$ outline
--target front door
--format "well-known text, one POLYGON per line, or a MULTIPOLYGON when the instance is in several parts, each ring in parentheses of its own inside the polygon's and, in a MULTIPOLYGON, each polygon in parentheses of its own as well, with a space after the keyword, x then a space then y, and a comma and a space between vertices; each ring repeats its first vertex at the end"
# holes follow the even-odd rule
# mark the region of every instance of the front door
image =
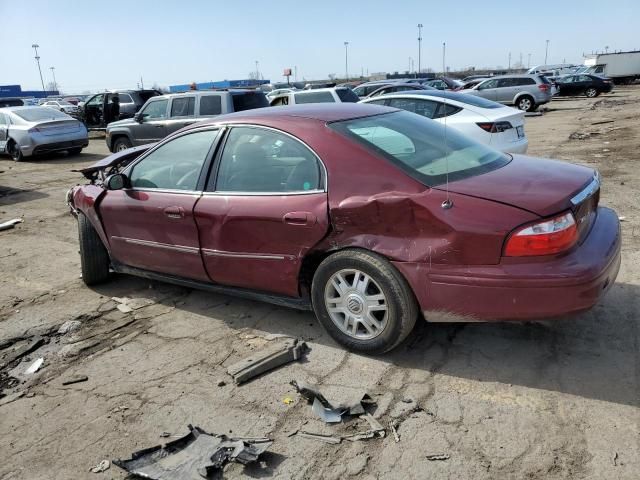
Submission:
POLYGON ((218 177, 210 179, 205 192, 195 208, 195 217, 200 231, 203 260, 209 276, 217 283, 298 297, 298 277, 302 259, 329 231, 328 211, 324 169, 319 160, 306 146, 292 137, 274 130, 256 127, 233 127, 229 132, 223 151, 218 156, 218 177))
POLYGON ((84 112, 84 121, 88 129, 89 128, 100 128, 105 126, 104 121, 104 108, 105 94, 97 94, 90 98, 85 104, 83 108, 84 112))
POLYGON ((0 113, 0 153, 6 153, 6 146, 8 138, 8 134, 9 122, 8 117, 4 113, 0 113))
POLYGON ((478 85, 477 89, 478 95, 482 97, 493 101, 497 101, 497 93, 498 79, 491 79, 485 81, 478 85))
POLYGON ((156 100, 151 100, 143 107, 138 116, 139 120, 130 126, 132 133, 132 140, 135 145, 142 145, 159 141, 166 136, 166 127, 168 115, 168 99, 164 98, 160 98, 156 100))
POLYGON ((210 129, 185 134, 168 141, 150 152, 125 171, 130 181, 130 188, 108 191, 99 208, 113 257, 122 264, 156 272, 205 281, 210 281, 203 266, 200 250, 198 229, 194 219, 194 208, 202 194, 202 187, 218 131, 210 129))

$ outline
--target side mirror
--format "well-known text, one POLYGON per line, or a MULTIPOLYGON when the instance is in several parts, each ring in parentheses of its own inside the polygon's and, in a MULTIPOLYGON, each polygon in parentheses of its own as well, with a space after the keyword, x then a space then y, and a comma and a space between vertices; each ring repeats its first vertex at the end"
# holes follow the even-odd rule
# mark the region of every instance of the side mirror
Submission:
POLYGON ((143 117, 141 113, 139 112, 135 114, 134 115, 134 120, 138 123, 143 123, 143 117))
POLYGON ((129 186, 129 179, 124 174, 120 173, 115 173, 117 174, 113 174, 106 178, 104 184, 107 190, 119 190, 129 186))

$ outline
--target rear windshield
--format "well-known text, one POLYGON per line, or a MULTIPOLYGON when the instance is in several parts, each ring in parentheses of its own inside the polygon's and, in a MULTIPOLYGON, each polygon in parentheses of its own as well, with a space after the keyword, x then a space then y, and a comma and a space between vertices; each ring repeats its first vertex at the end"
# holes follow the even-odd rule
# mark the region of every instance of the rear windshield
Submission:
POLYGON ((451 128, 447 129, 439 123, 408 112, 404 111, 331 123, 331 128, 363 144, 372 151, 389 160, 415 179, 428 186, 438 186, 448 181, 454 181, 482 174, 497 169, 509 163, 510 157, 460 134, 451 128))
POLYGON ((154 91, 140 91, 138 93, 141 98, 143 103, 144 103, 150 98, 160 95, 158 92, 154 91))
POLYGON ((258 108, 267 107, 269 106, 269 102, 263 92, 244 92, 240 93, 233 93, 232 96, 234 111, 240 111, 258 108))
POLYGON ((359 98, 351 89, 347 88, 343 88, 339 89, 335 89, 338 96, 342 102, 357 102, 360 100, 359 98))
POLYGON ((546 76, 542 75, 541 75, 537 78, 539 78, 541 82, 546 84, 550 84, 550 82, 546 76))
POLYGON ((21 110, 14 110, 13 113, 19 117, 26 121, 32 122, 45 120, 58 119, 62 119, 69 118, 69 116, 59 111, 52 108, 46 107, 34 107, 21 110))
POLYGON ((505 107, 503 105, 481 97, 467 94, 459 93, 434 90, 430 90, 424 94, 431 96, 448 99, 463 103, 482 108, 492 109, 505 107))

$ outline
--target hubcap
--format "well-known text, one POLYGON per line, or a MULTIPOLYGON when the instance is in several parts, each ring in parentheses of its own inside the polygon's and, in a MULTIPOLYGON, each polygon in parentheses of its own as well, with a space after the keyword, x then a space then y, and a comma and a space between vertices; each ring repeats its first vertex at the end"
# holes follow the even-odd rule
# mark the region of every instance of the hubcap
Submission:
POLYGON ((388 306, 386 297, 379 285, 367 274, 356 269, 343 269, 332 275, 326 285, 325 290, 325 305, 332 321, 342 332, 351 337, 361 340, 367 340, 375 338, 383 332, 388 322, 388 306))
POLYGON ((122 151, 126 150, 128 147, 125 145, 121 143, 120 143, 117 148, 116 150, 119 152, 122 151))
POLYGON ((520 101, 520 107, 522 110, 526 110, 530 108, 531 104, 531 103, 528 99, 524 99, 520 101))

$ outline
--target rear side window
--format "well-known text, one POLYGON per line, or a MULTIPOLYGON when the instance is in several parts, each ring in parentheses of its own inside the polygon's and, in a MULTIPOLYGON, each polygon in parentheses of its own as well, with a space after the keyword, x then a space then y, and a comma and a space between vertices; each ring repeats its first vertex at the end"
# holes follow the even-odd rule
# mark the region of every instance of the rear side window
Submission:
POLYGON ((174 98, 172 101, 171 112, 170 116, 175 117, 194 116, 195 97, 191 96, 192 97, 188 97, 174 98))
POLYGON ((359 97, 350 89, 349 88, 345 88, 343 89, 336 89, 336 92, 338 96, 342 102, 354 102, 354 103, 359 101, 359 97))
POLYGON ((549 79, 545 76, 540 76, 538 77, 541 82, 541 83, 550 84, 550 83, 549 79))
POLYGON ((210 115, 220 115, 222 110, 221 105, 221 96, 217 95, 207 95, 200 97, 200 107, 199 114, 203 116, 210 115))
POLYGON ((321 103, 334 103, 335 100, 331 92, 326 91, 318 92, 311 91, 307 93, 295 93, 295 103, 298 104, 321 103))
POLYGON ((427 118, 433 118, 438 108, 439 104, 438 102, 431 101, 412 98, 396 98, 394 99, 389 99, 388 105, 391 107, 397 108, 418 114, 427 118))
POLYGON ((269 103, 264 93, 262 92, 245 92, 241 93, 232 94, 232 99, 235 112, 253 109, 257 108, 268 107, 269 103))
POLYGON ((120 104, 121 103, 133 103, 133 100, 129 94, 125 93, 119 93, 118 95, 120 104))
MULTIPOLYGON (((520 78, 516 78, 512 80, 514 80, 514 86, 518 86, 535 85, 536 83, 534 79, 529 77, 524 77, 520 78)), ((545 82, 548 83, 548 82, 549 81, 545 82)))
POLYGON ((431 117, 435 119, 453 115, 461 111, 462 108, 451 104, 447 104, 441 103, 434 117, 431 117))

